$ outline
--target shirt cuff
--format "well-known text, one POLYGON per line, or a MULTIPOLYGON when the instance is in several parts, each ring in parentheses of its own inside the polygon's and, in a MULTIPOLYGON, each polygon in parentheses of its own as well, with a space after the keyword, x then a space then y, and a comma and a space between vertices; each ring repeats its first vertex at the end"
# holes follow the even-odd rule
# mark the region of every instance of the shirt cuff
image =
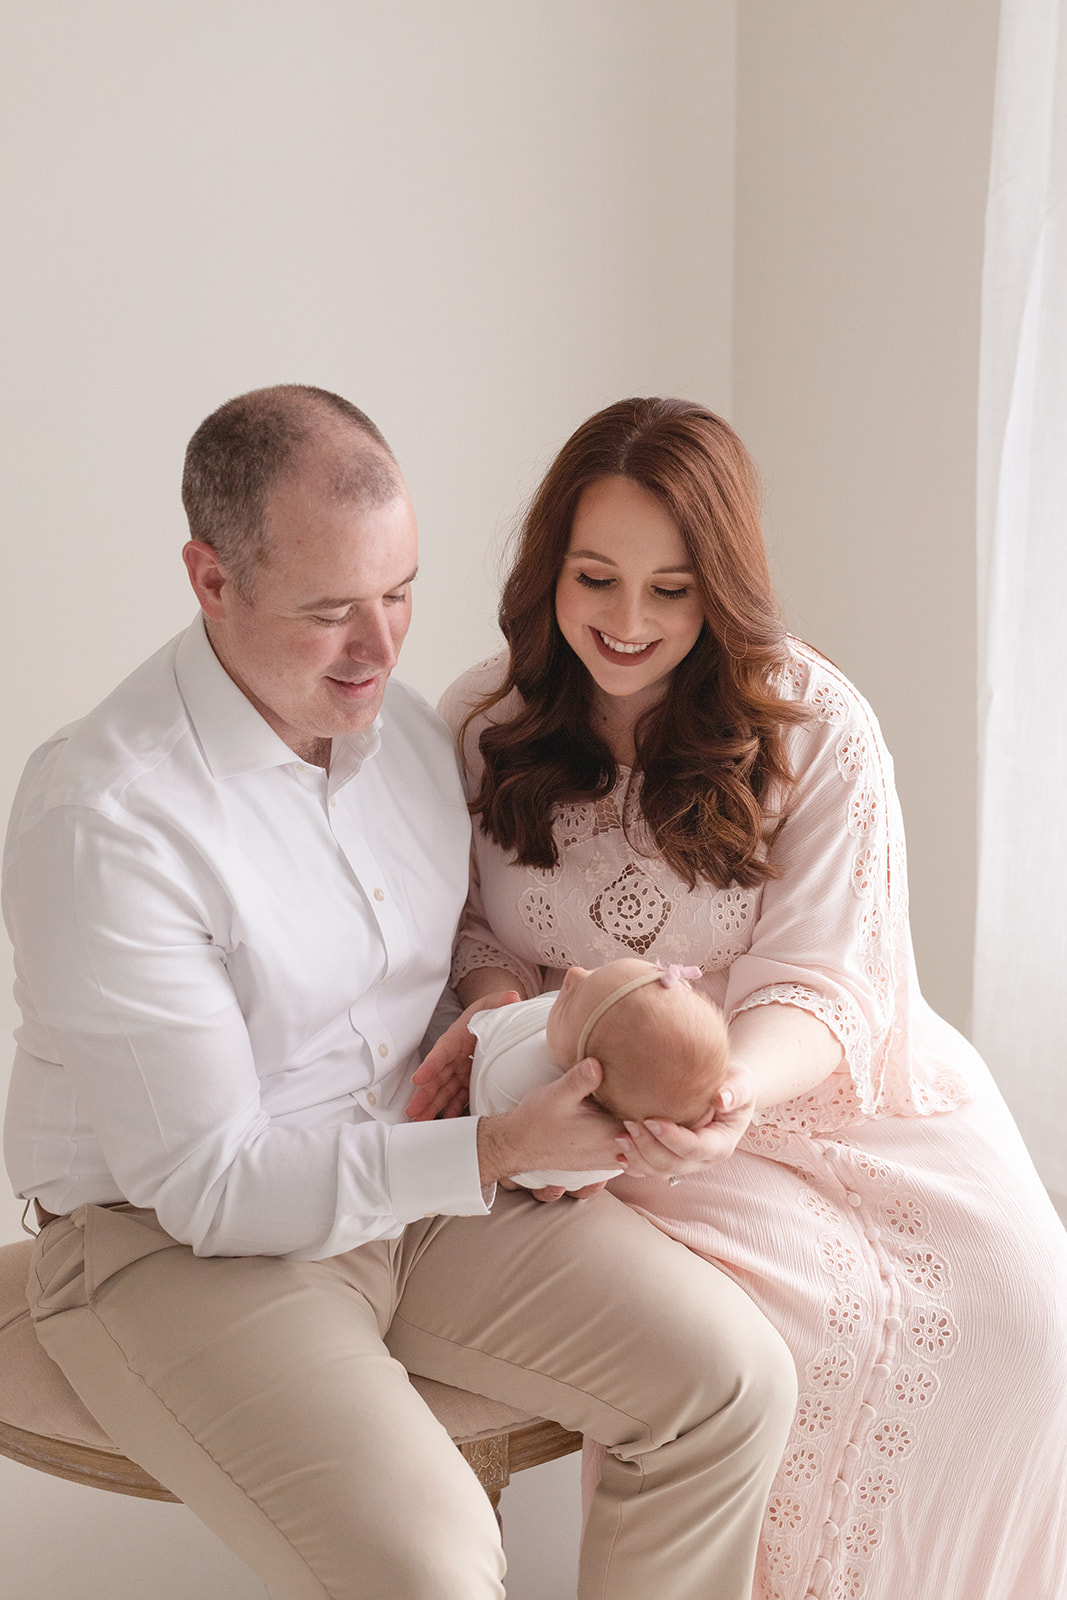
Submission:
POLYGON ((401 1225, 432 1215, 487 1215, 489 1210, 481 1182, 477 1152, 477 1117, 464 1117, 392 1125, 390 1129, 387 1156, 387 1173, 392 1211, 401 1225))

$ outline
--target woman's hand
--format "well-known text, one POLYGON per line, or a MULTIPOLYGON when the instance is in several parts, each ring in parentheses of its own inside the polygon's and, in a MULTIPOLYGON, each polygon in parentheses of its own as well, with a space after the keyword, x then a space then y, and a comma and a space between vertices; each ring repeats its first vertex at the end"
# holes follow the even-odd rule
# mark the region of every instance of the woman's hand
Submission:
POLYGON ((438 1117, 450 1118, 462 1115, 467 1108, 470 1076, 475 1037, 467 1028, 468 1020, 481 1010, 492 1009, 517 1002, 521 997, 515 990, 504 990, 487 995, 474 1001, 440 1037, 411 1077, 416 1090, 404 1111, 409 1120, 433 1120, 438 1117))
POLYGON ((618 1163, 628 1175, 638 1177, 669 1178, 697 1172, 730 1156, 749 1125, 755 1108, 756 1084, 746 1069, 735 1064, 721 1085, 709 1118, 696 1128, 685 1128, 661 1118, 652 1118, 643 1123, 625 1122, 626 1135, 619 1138, 617 1146, 618 1163))

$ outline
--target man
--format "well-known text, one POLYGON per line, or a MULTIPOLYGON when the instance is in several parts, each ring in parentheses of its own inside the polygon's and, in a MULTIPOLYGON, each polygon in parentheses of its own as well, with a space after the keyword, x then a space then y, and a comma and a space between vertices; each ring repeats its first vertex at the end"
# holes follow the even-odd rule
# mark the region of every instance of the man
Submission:
MULTIPOLYGON (((191 627, 31 759, 15 804, 4 865, 22 1019, 5 1135, 9 1171, 43 1222, 29 1287, 39 1338, 109 1434, 204 1519, 277 1590, 301 1597, 477 1600, 501 1596, 504 1565, 494 1519, 474 1477, 407 1381, 405 1368, 488 1394, 589 1433, 610 1451, 584 1539, 580 1593, 612 1600, 746 1595, 761 1514, 793 1407, 792 1370, 782 1345, 739 1289, 609 1197, 548 1209, 491 1185, 522 1168, 612 1166, 618 1125, 583 1102, 599 1075, 589 1062, 503 1117, 405 1122, 410 1077, 445 987, 450 946, 465 895, 469 828, 448 732, 418 697, 389 679, 407 628, 416 562, 416 519, 397 466, 377 428, 344 399, 290 385, 239 397, 205 420, 189 444, 183 490, 192 536, 184 555, 201 613, 191 627)), ((441 1043, 446 1059, 470 1047, 462 1018, 441 1043)))

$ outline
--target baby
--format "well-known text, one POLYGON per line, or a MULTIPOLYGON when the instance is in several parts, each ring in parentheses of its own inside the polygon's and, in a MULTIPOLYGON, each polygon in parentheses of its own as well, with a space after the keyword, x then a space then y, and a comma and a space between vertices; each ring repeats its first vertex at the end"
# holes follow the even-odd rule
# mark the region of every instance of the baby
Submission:
MULTIPOLYGON (((470 1106, 474 1114, 506 1113, 537 1086, 553 1079, 589 1055, 598 1059, 604 1077, 591 1098, 618 1120, 641 1121, 656 1115, 684 1126, 698 1125, 708 1114, 728 1067, 727 1033, 721 1010, 685 981, 700 976, 700 968, 665 967, 628 957, 593 970, 570 967, 558 993, 546 993, 530 1000, 475 1014, 468 1027, 477 1037, 470 1084, 470 1106)), ((515 1182, 534 1189, 552 1186, 574 1189, 617 1176, 619 1169, 609 1171, 516 1173, 515 1182)))

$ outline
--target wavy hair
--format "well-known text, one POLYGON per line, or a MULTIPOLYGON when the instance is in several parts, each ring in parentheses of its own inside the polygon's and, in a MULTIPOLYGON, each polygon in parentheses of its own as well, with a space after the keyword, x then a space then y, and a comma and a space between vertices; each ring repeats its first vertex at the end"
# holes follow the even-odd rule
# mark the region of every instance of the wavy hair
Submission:
POLYGON ((485 770, 471 807, 485 833, 525 865, 546 870, 559 862, 551 825, 558 804, 604 798, 619 779, 615 757, 592 727, 592 679, 565 641, 556 620, 555 593, 579 499, 589 485, 614 475, 631 479, 655 497, 677 523, 706 619, 694 647, 674 670, 666 696, 642 716, 635 731, 636 759, 632 779, 640 779, 640 813, 653 849, 687 884, 755 886, 779 874, 769 856, 776 812, 793 787, 784 734, 808 713, 781 693, 781 674, 789 658, 785 628, 773 593, 761 534, 758 478, 747 451, 728 423, 697 404, 676 399, 636 398, 617 402, 586 421, 562 447, 529 506, 519 533, 516 557, 503 591, 498 621, 509 647, 508 670, 501 685, 472 710, 462 729, 517 690, 522 706, 504 721, 490 721, 478 737, 485 770))

